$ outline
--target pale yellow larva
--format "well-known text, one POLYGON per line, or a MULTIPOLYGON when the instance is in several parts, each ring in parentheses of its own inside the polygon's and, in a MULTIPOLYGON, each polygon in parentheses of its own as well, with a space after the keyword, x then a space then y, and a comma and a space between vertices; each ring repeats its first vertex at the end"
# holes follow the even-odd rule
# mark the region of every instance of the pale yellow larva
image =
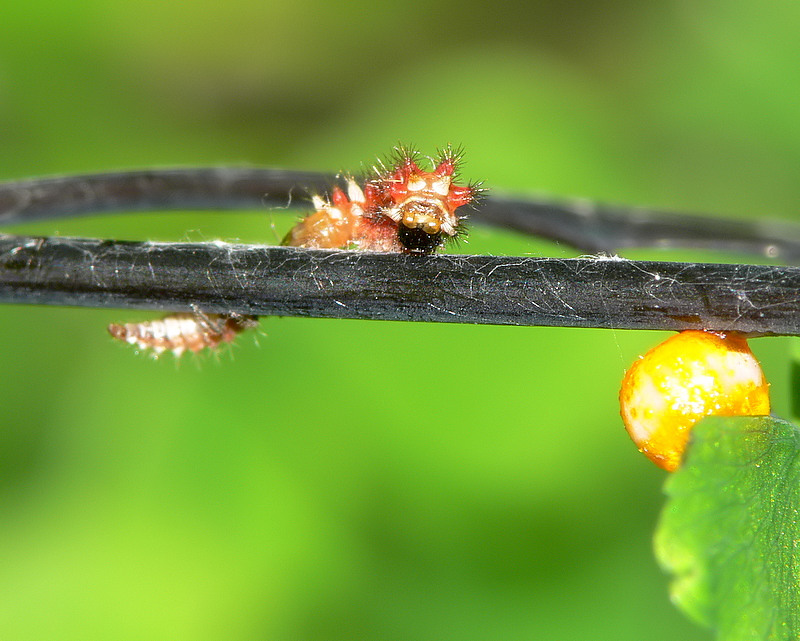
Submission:
POLYGON ((197 312, 171 314, 161 319, 139 323, 111 324, 108 328, 109 333, 115 338, 144 350, 150 350, 156 357, 169 350, 177 357, 187 351, 198 352, 204 349, 213 349, 224 343, 231 343, 238 334, 259 324, 256 317, 236 314, 204 314, 197 312))

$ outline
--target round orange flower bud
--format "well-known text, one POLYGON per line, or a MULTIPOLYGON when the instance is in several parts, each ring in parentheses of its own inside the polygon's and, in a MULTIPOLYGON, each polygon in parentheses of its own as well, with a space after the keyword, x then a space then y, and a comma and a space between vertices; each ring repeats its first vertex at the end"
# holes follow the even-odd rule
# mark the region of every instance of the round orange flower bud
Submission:
POLYGON ((692 426, 706 416, 768 415, 770 411, 769 386, 759 364, 743 336, 735 333, 717 333, 689 330, 671 337, 645 354, 625 373, 620 394, 621 413, 626 429, 640 450, 657 465, 670 472, 679 466, 692 426))

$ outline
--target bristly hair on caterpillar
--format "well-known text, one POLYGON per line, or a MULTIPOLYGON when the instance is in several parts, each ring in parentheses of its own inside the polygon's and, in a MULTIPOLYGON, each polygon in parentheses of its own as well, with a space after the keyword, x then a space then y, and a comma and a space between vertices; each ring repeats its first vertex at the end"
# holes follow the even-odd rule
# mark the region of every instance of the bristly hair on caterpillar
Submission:
POLYGON ((373 175, 363 180, 363 187, 352 177, 346 177, 346 192, 339 187, 333 189, 330 202, 316 195, 312 200, 316 211, 298 223, 283 240, 284 245, 314 248, 332 248, 419 254, 432 254, 450 240, 464 234, 464 216, 455 212, 462 206, 474 203, 481 191, 479 184, 459 185, 455 183, 462 160, 463 150, 448 145, 430 160, 430 171, 420 166, 422 156, 413 148, 398 146, 389 160, 373 166, 373 175))

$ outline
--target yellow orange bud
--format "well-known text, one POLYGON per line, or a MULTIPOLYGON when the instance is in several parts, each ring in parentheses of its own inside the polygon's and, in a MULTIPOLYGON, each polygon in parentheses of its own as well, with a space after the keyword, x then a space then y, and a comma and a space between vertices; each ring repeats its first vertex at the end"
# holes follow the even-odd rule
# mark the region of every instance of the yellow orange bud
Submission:
POLYGON ((743 336, 735 333, 717 333, 689 330, 671 337, 645 354, 625 373, 620 394, 621 413, 626 429, 640 450, 657 465, 670 472, 679 466, 692 426, 706 416, 768 415, 770 411, 769 386, 759 364, 743 336))

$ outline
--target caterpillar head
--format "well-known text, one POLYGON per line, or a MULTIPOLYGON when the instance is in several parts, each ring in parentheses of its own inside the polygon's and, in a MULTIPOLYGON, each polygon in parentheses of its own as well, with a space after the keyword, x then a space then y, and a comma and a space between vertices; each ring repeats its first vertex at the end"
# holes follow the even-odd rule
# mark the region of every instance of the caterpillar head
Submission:
POLYGON ((380 171, 378 178, 370 182, 371 189, 380 194, 377 198, 383 201, 382 213, 398 224, 398 240, 406 252, 420 254, 432 253, 447 240, 456 236, 461 230, 459 224, 463 217, 456 214, 458 208, 474 201, 480 190, 476 185, 458 185, 454 183, 461 159, 461 152, 447 146, 432 162, 432 171, 423 170, 418 163, 418 153, 398 147, 396 161, 391 169, 380 171))

